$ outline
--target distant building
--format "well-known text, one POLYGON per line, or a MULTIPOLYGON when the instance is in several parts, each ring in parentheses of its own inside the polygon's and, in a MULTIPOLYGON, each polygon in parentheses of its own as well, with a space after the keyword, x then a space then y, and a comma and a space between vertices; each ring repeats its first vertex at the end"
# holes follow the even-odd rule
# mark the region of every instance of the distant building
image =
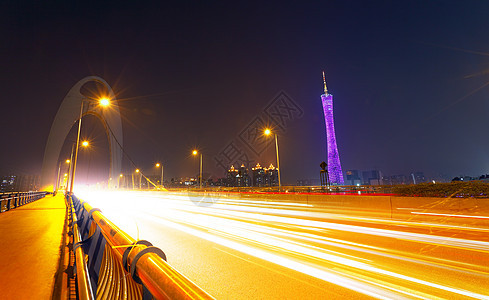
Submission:
POLYGON ((362 182, 360 175, 360 171, 358 170, 347 170, 346 173, 346 179, 345 184, 350 185, 354 185, 361 184, 362 182))
POLYGON ((232 187, 236 186, 236 178, 238 175, 238 170, 233 167, 235 166, 231 165, 230 169, 227 171, 227 175, 226 178, 227 184, 225 185, 232 187))
POLYGON ((385 176, 383 178, 383 184, 386 185, 398 185, 409 184, 410 182, 409 178, 405 175, 399 174, 401 175, 397 175, 385 176))
POLYGON ((421 183, 426 182, 426 179, 424 174, 425 173, 417 171, 419 172, 414 172, 410 174, 412 183, 414 184, 418 184, 421 183))
POLYGON ((5 176, 1 177, 0 186, 0 192, 11 192, 15 191, 14 187, 15 179, 16 181, 16 176, 14 175, 10 175, 12 176, 5 176))
POLYGON ((257 163, 257 164, 253 169, 252 167, 253 186, 258 187, 262 187, 266 185, 266 180, 265 169, 261 167, 259 163, 257 163))
POLYGON ((234 168, 233 164, 228 171, 227 174, 227 178, 228 186, 237 187, 247 187, 251 185, 250 178, 248 174, 248 170, 243 164, 238 168, 234 168))
POLYGON ((35 191, 39 190, 40 186, 40 175, 10 175, 1 177, 0 182, 0 192, 20 192, 35 191))
POLYGON ((245 187, 254 186, 258 187, 273 186, 278 185, 278 169, 271 164, 268 168, 262 168, 259 163, 252 169, 251 177, 247 169, 243 164, 238 168, 236 168, 232 165, 227 173, 226 182, 226 186, 235 187, 245 187))
POLYGON ((214 184, 216 186, 227 186, 227 179, 225 178, 217 178, 214 184))
POLYGON ((379 185, 383 184, 382 179, 382 173, 378 170, 370 170, 366 171, 363 171, 362 174, 363 184, 366 185, 379 185))
POLYGON ((251 186, 251 182, 250 177, 248 173, 248 169, 246 168, 244 164, 242 164, 238 170, 238 176, 236 177, 237 185, 237 186, 242 187, 247 187, 251 186))
POLYGON ((278 169, 273 166, 273 164, 270 164, 269 168, 266 168, 265 171, 265 175, 266 180, 265 182, 266 186, 277 186, 278 184, 278 169))

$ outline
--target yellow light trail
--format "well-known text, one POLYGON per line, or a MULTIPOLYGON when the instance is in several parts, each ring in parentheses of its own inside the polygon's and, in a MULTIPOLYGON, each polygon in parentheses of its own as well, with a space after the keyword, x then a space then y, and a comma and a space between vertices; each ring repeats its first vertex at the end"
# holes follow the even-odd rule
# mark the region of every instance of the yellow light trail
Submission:
MULTIPOLYGON (((196 200, 212 201, 214 205, 205 207, 194 205, 189 195, 145 192, 114 192, 105 194, 98 192, 81 196, 95 207, 101 208, 103 213, 131 235, 145 235, 143 228, 141 233, 135 226, 142 228, 143 223, 149 226, 167 227, 301 273, 367 296, 383 299, 461 299, 466 298, 489 299, 489 241, 487 224, 482 223, 471 226, 465 226, 436 223, 436 218, 426 221, 384 219, 373 217, 355 217, 342 214, 338 211, 315 207, 311 205, 289 202, 211 197, 196 200)), ((447 214, 442 216, 438 214, 432 217, 452 217, 447 214)))

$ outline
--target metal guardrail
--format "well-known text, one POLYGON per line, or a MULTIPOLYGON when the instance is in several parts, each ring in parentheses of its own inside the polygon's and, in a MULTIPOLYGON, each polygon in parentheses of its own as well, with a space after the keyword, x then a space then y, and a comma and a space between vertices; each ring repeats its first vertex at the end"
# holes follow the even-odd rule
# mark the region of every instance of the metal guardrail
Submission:
POLYGON ((13 209, 26 204, 42 198, 46 196, 47 192, 39 192, 18 192, 0 193, 0 213, 13 209))
POLYGON ((121 230, 103 215, 99 209, 91 207, 88 203, 80 201, 74 196, 67 200, 72 206, 72 227, 74 238, 74 249, 76 261, 76 272, 79 295, 80 299, 197 299, 215 299, 168 264, 164 252, 147 241, 142 240, 137 241, 121 230))
MULTIPOLYGON (((90 283, 87 266, 86 264, 85 255, 81 247, 77 247, 74 251, 75 263, 75 271, 77 283, 78 299, 85 300, 90 300, 95 299, 93 293, 90 283)), ((81 235, 78 228, 78 220, 74 208, 73 202, 70 200, 68 203, 69 211, 69 215, 68 213, 71 228, 71 232, 73 236, 73 245, 77 244, 79 245, 82 240, 81 235)))

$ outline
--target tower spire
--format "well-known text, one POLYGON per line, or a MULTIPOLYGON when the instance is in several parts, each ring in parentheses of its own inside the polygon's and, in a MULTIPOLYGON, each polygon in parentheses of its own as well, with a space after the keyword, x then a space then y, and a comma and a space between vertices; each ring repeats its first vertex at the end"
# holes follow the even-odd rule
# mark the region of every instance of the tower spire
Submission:
POLYGON ((325 95, 329 94, 328 93, 326 84, 325 75, 324 71, 322 72, 323 76, 324 88, 325 95))

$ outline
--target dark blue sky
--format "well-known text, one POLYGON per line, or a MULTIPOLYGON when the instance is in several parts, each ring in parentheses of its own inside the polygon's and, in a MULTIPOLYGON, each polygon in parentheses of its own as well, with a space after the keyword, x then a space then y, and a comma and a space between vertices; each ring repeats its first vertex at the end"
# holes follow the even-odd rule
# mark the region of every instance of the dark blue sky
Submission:
MULTIPOLYGON (((171 3, 58 3, 48 4, 8 1, 0 4, 0 70, 1 128, 0 173, 40 173, 44 149, 51 123, 64 96, 77 81, 88 75, 97 75, 106 79, 118 95, 124 120, 124 143, 126 150, 141 168, 151 174, 153 161, 162 160, 165 164, 167 177, 193 175, 197 169, 196 161, 187 154, 195 145, 204 150, 204 169, 220 176, 215 159, 257 117, 263 116, 265 108, 281 90, 301 109, 302 115, 289 121, 279 135, 280 157, 284 182, 294 183, 297 178, 318 178, 319 162, 326 160, 326 145, 320 97, 322 90, 321 70, 325 70, 330 94, 334 95, 336 135, 343 169, 379 169, 387 175, 424 171, 429 177, 467 175, 478 175, 489 172, 489 140, 486 136, 489 105, 489 50, 489 2, 482 1, 329 1, 289 4, 285 2, 264 3, 238 2, 214 3, 201 2, 171 3)), ((87 120, 84 134, 94 136, 95 151, 90 154, 91 173, 108 167, 108 153, 101 126, 93 120, 87 120)), ((274 161, 272 147, 252 159, 266 165, 274 161)), ((241 145, 239 151, 249 153, 249 149, 241 145)))

